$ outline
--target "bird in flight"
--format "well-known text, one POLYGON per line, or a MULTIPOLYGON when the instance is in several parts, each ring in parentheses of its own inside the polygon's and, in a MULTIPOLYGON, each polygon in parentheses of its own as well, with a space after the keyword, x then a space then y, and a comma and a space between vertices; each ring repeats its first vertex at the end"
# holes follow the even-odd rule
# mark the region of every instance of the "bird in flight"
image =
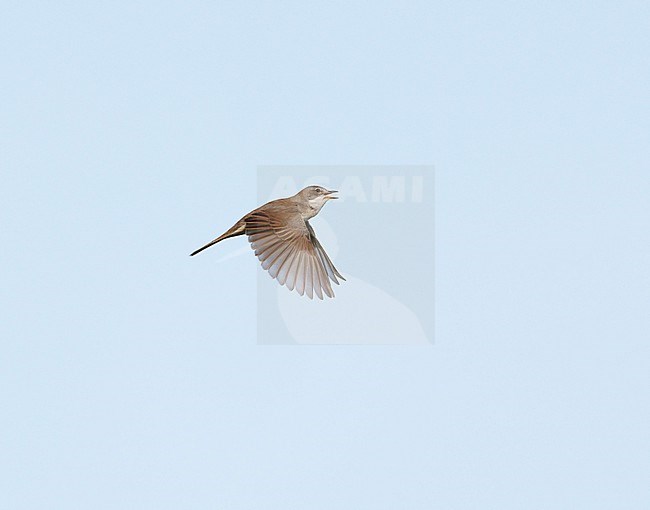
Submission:
POLYGON ((263 267, 275 279, 290 290, 296 290, 301 296, 306 294, 311 300, 315 294, 321 301, 324 294, 331 298, 335 297, 329 280, 339 285, 338 278, 346 280, 337 270, 316 237, 315 233, 308 220, 317 215, 328 200, 339 198, 333 195, 337 191, 331 191, 319 186, 308 186, 293 196, 272 201, 267 203, 247 214, 226 232, 191 254, 193 256, 225 239, 245 234, 263 267))

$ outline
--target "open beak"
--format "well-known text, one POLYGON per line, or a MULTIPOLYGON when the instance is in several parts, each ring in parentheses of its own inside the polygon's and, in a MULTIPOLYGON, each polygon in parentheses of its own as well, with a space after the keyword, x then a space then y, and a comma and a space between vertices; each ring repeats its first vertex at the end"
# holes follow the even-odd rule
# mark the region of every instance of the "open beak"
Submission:
POLYGON ((331 194, 338 193, 338 191, 332 190, 327 192, 325 198, 329 200, 330 199, 336 199, 340 198, 336 196, 330 196, 333 195, 331 194))

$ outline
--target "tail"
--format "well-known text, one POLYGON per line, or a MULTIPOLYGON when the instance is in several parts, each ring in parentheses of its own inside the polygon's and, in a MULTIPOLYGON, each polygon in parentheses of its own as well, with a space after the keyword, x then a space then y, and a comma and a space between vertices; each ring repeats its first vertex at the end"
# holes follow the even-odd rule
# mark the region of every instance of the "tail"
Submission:
POLYGON ((230 229, 226 232, 217 238, 213 240, 204 246, 191 253, 190 256, 193 256, 203 251, 212 246, 225 239, 245 234, 245 222, 240 221, 230 229))

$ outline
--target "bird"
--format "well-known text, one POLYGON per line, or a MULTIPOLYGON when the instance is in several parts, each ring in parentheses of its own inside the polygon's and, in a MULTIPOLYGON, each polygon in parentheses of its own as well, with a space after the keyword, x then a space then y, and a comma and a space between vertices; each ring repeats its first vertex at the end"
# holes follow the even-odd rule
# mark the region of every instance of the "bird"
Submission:
POLYGON ((194 256, 223 240, 245 234, 263 268, 281 285, 285 285, 291 291, 295 289, 301 296, 307 295, 311 300, 315 295, 322 301, 324 295, 330 298, 336 297, 329 280, 340 286, 339 279, 346 281, 335 267, 317 238, 309 220, 317 215, 327 202, 338 197, 332 195, 339 192, 316 185, 306 187, 293 196, 271 201, 248 213, 238 221, 226 232, 190 254, 194 256))

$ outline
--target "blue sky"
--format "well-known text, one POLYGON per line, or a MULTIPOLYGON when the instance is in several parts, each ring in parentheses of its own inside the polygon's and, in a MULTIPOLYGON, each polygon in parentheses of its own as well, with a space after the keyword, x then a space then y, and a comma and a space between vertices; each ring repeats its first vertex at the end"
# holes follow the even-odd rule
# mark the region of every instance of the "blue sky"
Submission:
POLYGON ((649 232, 648 6, 640 2, 519 4, 510 2, 237 3, 146 2, 5 2, 0 9, 0 169, 1 254, 0 387, 1 506, 14 509, 71 508, 410 508, 648 508, 650 465, 648 372, 649 232), (434 165, 436 169, 435 346, 257 346, 256 278, 260 269, 253 255, 215 264, 218 252, 191 259, 188 254, 256 206, 258 165, 369 165, 434 165))

